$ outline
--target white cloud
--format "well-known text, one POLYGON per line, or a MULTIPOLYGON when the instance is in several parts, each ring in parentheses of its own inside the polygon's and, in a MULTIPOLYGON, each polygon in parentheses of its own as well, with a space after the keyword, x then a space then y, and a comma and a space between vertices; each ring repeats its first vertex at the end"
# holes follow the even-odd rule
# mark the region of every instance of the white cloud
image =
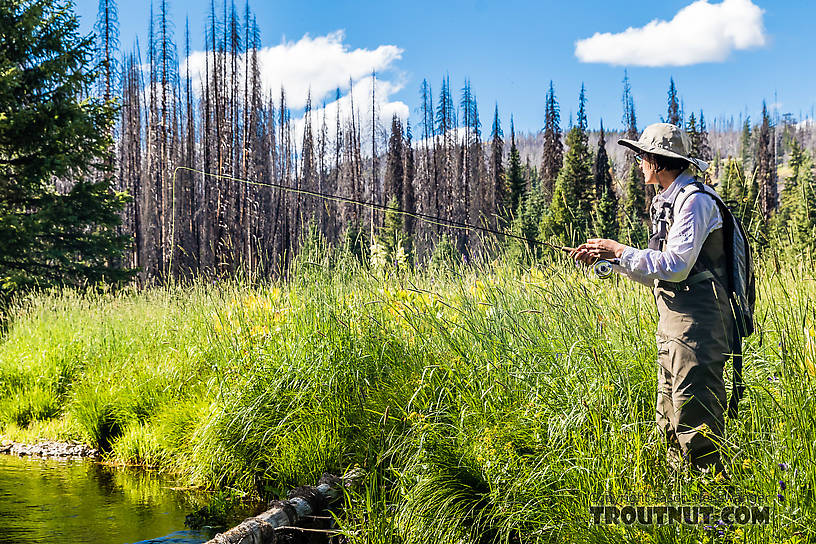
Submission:
MULTIPOLYGON (((311 37, 307 34, 297 41, 284 40, 279 45, 258 49, 258 58, 264 94, 271 93, 277 101, 282 87, 285 91, 288 108, 301 113, 311 91, 313 132, 316 136, 323 114, 323 103, 332 136, 338 107, 344 122, 349 118, 353 86, 353 98, 356 117, 362 120, 363 134, 370 134, 372 71, 376 73, 376 87, 377 115, 381 125, 390 128, 390 118, 395 114, 404 119, 408 117, 409 107, 401 101, 394 101, 392 97, 404 87, 405 77, 395 66, 404 51, 395 45, 381 45, 373 49, 351 49, 344 43, 345 35, 341 29, 324 36, 311 37), (339 88, 341 95, 338 101, 336 93, 339 88)), ((194 90, 200 92, 207 53, 194 51, 181 65, 180 74, 186 74, 188 63, 194 90)), ((296 142, 300 145, 305 122, 302 114, 293 119, 296 142)), ((238 64, 243 67, 245 59, 241 58, 238 64)))
MULTIPOLYGON (((342 95, 339 100, 332 100, 324 105, 313 104, 314 108, 312 112, 312 128, 313 136, 317 138, 324 115, 324 109, 329 138, 333 140, 336 124, 336 119, 339 108, 341 121, 345 125, 350 119, 352 98, 354 108, 355 122, 359 122, 362 141, 362 152, 370 157, 371 141, 371 103, 372 81, 370 75, 354 83, 353 90, 342 95)), ((377 79, 375 89, 375 97, 377 97, 377 138, 378 152, 382 151, 384 135, 382 131, 390 131, 392 116, 397 115, 404 123, 409 115, 409 107, 401 101, 392 101, 390 97, 402 88, 402 84, 377 79)), ((305 121, 305 115, 292 121, 297 145, 302 143, 305 121)))
POLYGON ((343 31, 337 31, 327 35, 313 38, 306 35, 297 42, 285 42, 277 46, 260 49, 259 54, 262 80, 268 89, 278 89, 282 86, 286 88, 292 107, 297 109, 305 106, 307 93, 311 87, 313 100, 318 100, 333 92, 338 88, 347 89, 349 80, 357 81, 369 77, 372 71, 380 72, 392 67, 393 63, 401 58, 403 50, 393 45, 382 45, 373 50, 363 49, 350 50, 343 42, 344 36, 343 31))
MULTIPOLYGON (((289 106, 297 111, 306 105, 307 96, 310 90, 313 103, 329 98, 334 99, 336 89, 347 92, 350 80, 355 82, 368 78, 374 70, 381 79, 381 72, 393 72, 395 62, 401 58, 403 50, 395 45, 381 45, 374 49, 350 49, 344 42, 345 35, 341 29, 324 36, 311 37, 307 34, 297 41, 284 41, 279 45, 258 49, 258 56, 262 84, 266 92, 280 93, 281 86, 285 89, 289 106)), ((181 73, 187 72, 185 63, 189 63, 191 78, 198 83, 205 69, 205 52, 195 52, 182 64, 181 73)), ((400 83, 393 83, 389 90, 400 83)))
POLYGON ((749 0, 724 0, 717 5, 704 0, 698 0, 680 10, 670 21, 653 20, 641 28, 630 27, 619 33, 597 33, 590 37, 576 42, 575 54, 580 61, 635 66, 683 66, 706 62, 720 62, 725 60, 732 51, 764 46, 767 40, 763 24, 763 10, 749 0))

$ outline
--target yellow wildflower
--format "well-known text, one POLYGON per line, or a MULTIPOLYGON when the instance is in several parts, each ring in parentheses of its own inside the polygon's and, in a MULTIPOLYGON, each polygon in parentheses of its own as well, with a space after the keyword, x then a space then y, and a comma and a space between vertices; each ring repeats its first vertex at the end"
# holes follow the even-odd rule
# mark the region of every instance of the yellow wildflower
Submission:
POLYGON ((251 328, 251 334, 254 336, 262 336, 267 335, 269 334, 269 330, 268 326, 264 325, 256 325, 251 328))

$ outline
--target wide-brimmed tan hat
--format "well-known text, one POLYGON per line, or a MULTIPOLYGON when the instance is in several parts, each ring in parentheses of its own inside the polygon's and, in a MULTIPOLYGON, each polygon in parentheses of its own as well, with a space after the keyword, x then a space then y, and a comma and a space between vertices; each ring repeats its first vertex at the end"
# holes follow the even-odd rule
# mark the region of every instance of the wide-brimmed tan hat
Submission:
POLYGON ((637 152, 643 152, 675 158, 685 159, 702 171, 708 169, 708 163, 700 159, 690 157, 691 143, 687 134, 680 128, 672 124, 664 123, 656 123, 646 127, 637 141, 628 139, 619 139, 618 144, 625 146, 637 152))

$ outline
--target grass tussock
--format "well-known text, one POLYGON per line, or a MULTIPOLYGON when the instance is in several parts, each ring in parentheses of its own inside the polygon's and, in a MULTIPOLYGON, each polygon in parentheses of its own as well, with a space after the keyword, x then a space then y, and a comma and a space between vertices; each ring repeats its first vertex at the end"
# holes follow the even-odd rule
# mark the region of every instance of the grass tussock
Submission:
POLYGON ((40 295, 17 305, 0 346, 0 426, 7 437, 77 437, 105 450, 111 461, 169 470, 197 484, 273 497, 291 487, 316 481, 323 472, 342 472, 354 464, 367 468, 368 482, 351 492, 344 527, 351 542, 712 542, 722 537, 751 542, 804 542, 816 536, 808 520, 816 516, 814 450, 816 442, 816 282, 800 264, 761 266, 757 333, 745 343, 747 391, 739 420, 728 422, 726 450, 731 454, 732 492, 755 496, 774 508, 773 526, 615 527, 589 524, 589 505, 634 499, 652 505, 723 492, 720 482, 671 472, 653 422, 656 367, 654 302, 648 290, 620 279, 600 282, 564 262, 520 268, 509 264, 378 275, 352 263, 301 264, 286 282, 258 286, 222 282, 84 295, 68 291, 40 295))

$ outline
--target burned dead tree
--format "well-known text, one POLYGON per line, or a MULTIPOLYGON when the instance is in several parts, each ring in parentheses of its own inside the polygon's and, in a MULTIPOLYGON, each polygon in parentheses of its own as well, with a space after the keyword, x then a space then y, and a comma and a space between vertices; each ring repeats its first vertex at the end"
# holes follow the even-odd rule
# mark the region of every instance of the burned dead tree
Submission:
MULTIPOLYGON (((184 63, 179 62, 166 0, 159 0, 155 13, 151 7, 145 63, 138 46, 121 60, 121 86, 114 85, 113 71, 106 71, 97 90, 101 98, 116 95, 121 104, 120 127, 116 135, 116 186, 133 197, 123 215, 123 231, 133 236, 133 251, 123 264, 139 268, 141 282, 203 276, 263 277, 283 272, 297 253, 307 227, 313 227, 330 242, 340 244, 352 230, 362 248, 382 227, 384 215, 362 205, 334 202, 283 190, 280 186, 340 196, 347 199, 384 205, 393 198, 401 209, 481 225, 497 215, 495 192, 499 193, 500 150, 494 150, 488 170, 486 148, 481 139, 478 109, 470 81, 466 81, 457 106, 448 76, 444 79, 436 105, 427 81, 423 82, 420 132, 415 141, 401 118, 388 139, 379 123, 380 95, 375 74, 371 74, 371 92, 362 105, 355 93, 355 81, 350 79, 345 97, 338 88, 333 103, 316 108, 310 95, 303 110, 292 111, 285 89, 271 90, 264 87, 260 54, 262 38, 248 4, 240 17, 232 4, 210 1, 203 37, 204 52, 195 54, 187 25, 184 36, 184 63)), ((408 218, 402 225, 416 255, 428 255, 443 232, 452 235, 462 250, 481 241, 476 236, 408 218)), ((115 17, 104 16, 99 48, 108 59, 116 36, 115 17)), ((115 14, 115 1, 106 0, 104 13, 115 14)))

